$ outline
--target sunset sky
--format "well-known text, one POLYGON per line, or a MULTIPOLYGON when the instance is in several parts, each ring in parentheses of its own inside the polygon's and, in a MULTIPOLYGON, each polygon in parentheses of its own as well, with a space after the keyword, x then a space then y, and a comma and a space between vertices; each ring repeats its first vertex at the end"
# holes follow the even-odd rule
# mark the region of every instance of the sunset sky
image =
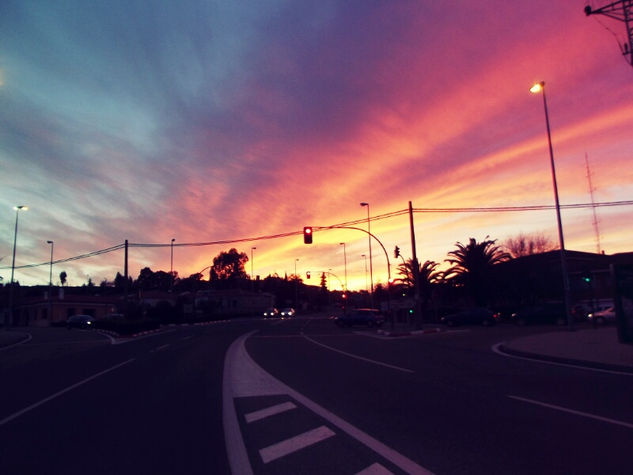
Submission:
MULTIPOLYGON (((621 54, 615 37, 625 38, 624 24, 602 17, 585 17, 585 0, 481 1, 326 1, 44 1, 4 0, 0 8, 0 270, 3 284, 10 281, 16 205, 29 205, 29 211, 19 213, 16 266, 49 262, 52 239, 56 261, 129 242, 165 244, 161 247, 130 249, 130 275, 137 278, 140 268, 170 271, 170 239, 175 238, 174 268, 182 278, 206 268, 218 253, 232 247, 254 256, 253 273, 261 276, 311 272, 315 286, 318 273, 329 269, 344 282, 344 241, 350 290, 366 289, 367 235, 355 230, 318 231, 310 247, 298 236, 207 246, 188 246, 184 244, 249 239, 367 218, 366 201, 373 217, 407 208, 410 200, 415 208, 481 207, 550 205, 554 203, 542 96, 528 92, 534 81, 545 81, 561 204, 590 203, 585 154, 591 167, 595 202, 633 200, 633 69, 621 54)), ((489 236, 499 242, 521 233, 543 233, 557 243, 556 213, 551 210, 504 213, 415 213, 418 259, 442 262, 457 243, 489 236)), ((601 247, 607 254, 632 251, 633 206, 597 207, 601 247)), ((66 270, 70 286, 110 279, 123 270, 123 251, 54 265, 53 280, 66 270)), ((567 249, 596 252, 592 209, 562 210, 567 249)), ((371 230, 385 245, 395 273, 394 245, 399 245, 405 258, 411 257, 408 215, 372 221, 371 230)), ((49 266, 16 269, 14 278, 24 285, 48 284, 49 266)), ((387 282, 387 267, 384 252, 373 243, 374 282, 387 282)))

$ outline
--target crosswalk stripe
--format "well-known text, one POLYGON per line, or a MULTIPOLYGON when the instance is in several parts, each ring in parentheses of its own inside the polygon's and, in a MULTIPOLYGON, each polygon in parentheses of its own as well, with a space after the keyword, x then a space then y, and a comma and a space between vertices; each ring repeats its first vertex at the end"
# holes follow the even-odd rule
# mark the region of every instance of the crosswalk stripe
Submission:
POLYGON ((247 423, 251 423, 274 415, 288 411, 296 408, 297 406, 291 402, 287 402, 280 404, 276 405, 260 410, 249 413, 244 416, 247 423))
POLYGON ((259 452, 264 464, 280 458, 315 444, 335 435, 333 431, 324 426, 320 427, 288 439, 260 450, 259 452))
POLYGON ((370 466, 359 472, 355 475, 393 475, 393 473, 378 463, 375 463, 370 466))

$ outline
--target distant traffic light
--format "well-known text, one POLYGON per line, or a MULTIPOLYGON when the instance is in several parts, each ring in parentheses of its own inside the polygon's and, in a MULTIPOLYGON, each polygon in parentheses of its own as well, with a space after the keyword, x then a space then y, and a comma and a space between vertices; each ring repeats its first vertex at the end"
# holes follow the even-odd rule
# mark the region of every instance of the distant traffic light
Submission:
POLYGON ((398 246, 395 246, 394 251, 394 257, 396 258, 400 257, 400 250, 398 246))
POLYGON ((311 278, 311 274, 310 271, 306 271, 306 278, 309 279, 311 278))
POLYGON ((589 283, 591 282, 591 275, 589 274, 584 274, 583 277, 584 282, 589 283))
POLYGON ((313 240, 313 238, 312 231, 313 233, 312 227, 308 226, 303 228, 304 242, 306 244, 312 244, 313 240))

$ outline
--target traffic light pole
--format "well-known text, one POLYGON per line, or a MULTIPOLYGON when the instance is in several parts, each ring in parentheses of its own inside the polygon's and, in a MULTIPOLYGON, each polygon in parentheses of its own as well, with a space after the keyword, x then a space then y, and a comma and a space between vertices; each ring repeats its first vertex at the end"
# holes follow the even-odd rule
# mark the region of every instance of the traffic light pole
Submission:
POLYGON ((422 323, 422 310, 420 298, 419 266, 416 249, 415 228, 414 230, 413 211, 412 202, 409 200, 409 215, 411 239, 412 255, 412 271, 414 282, 414 305, 415 311, 414 318, 416 325, 420 326, 422 323))

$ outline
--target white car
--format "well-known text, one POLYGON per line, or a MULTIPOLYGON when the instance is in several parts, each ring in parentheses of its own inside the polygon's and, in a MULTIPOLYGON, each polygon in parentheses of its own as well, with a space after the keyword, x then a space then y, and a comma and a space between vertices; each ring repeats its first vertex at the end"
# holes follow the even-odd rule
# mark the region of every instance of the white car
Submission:
POLYGON ((614 307, 609 307, 609 308, 599 311, 587 314, 589 320, 598 324, 604 324, 610 322, 614 322, 616 318, 615 310, 614 307))

